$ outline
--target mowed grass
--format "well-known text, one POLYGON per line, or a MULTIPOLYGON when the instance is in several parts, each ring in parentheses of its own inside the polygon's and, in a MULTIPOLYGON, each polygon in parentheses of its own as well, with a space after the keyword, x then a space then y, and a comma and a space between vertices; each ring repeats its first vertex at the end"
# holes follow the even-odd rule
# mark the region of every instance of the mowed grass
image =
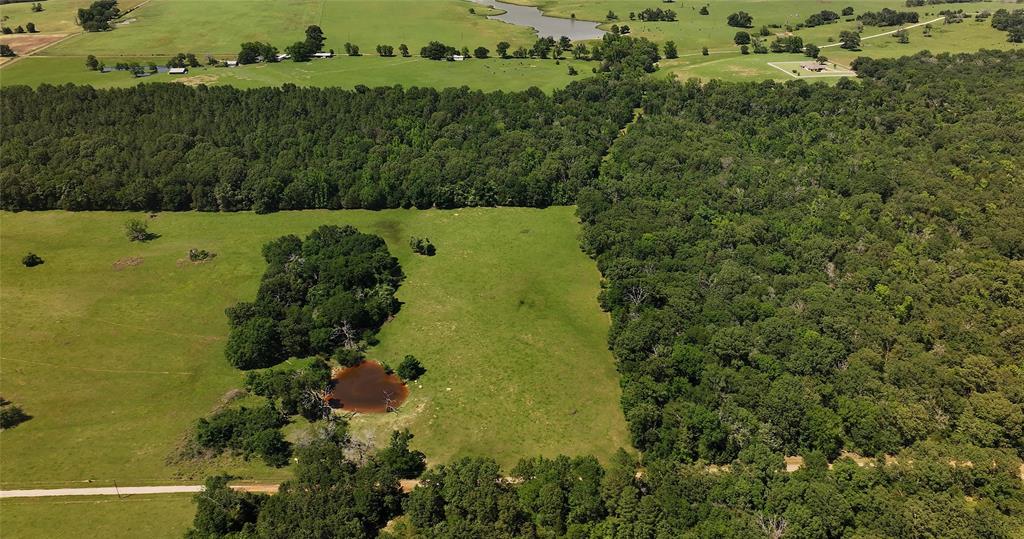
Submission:
MULTIPOLYGON (((31 0, 31 1, 0 5, 0 18, 6 18, 2 24, 12 28, 25 25, 29 22, 33 22, 40 33, 71 33, 81 31, 76 21, 78 9, 87 7, 95 0, 31 0), (42 4, 44 10, 40 12, 31 12, 31 5, 37 1, 42 4)), ((122 12, 136 7, 145 0, 119 0, 118 5, 122 12)))
POLYGON ((134 485, 195 481, 205 473, 222 470, 262 480, 277 480, 289 474, 254 463, 230 462, 197 470, 166 463, 166 458, 197 419, 210 412, 243 377, 222 358, 228 328, 223 309, 254 296, 265 266, 259 250, 266 241, 288 233, 304 235, 321 224, 351 224, 385 237, 408 277, 398 294, 404 308, 384 329, 370 357, 394 363, 407 353, 418 356, 429 371, 398 414, 355 423, 376 429, 389 420, 410 427, 432 463, 469 454, 494 456, 507 466, 524 456, 561 453, 606 456, 629 443, 619 404, 618 378, 606 345, 607 319, 595 303, 600 279, 593 262, 579 250, 574 209, 469 209, 454 211, 309 211, 268 215, 165 213, 151 220, 151 228, 162 237, 147 244, 128 243, 120 229, 130 213, 0 213, 0 340, 0 393, 32 414, 32 420, 1 434, 0 486, 4 489, 78 485, 80 481, 134 485), (410 235, 431 237, 439 253, 430 259, 413 255, 406 244, 410 235), (196 266, 182 260, 193 246, 217 252, 214 261, 196 266), (23 268, 19 259, 31 250, 47 261, 37 268, 23 268), (113 263, 137 255, 143 264, 116 270, 113 263))
POLYGON ((198 55, 236 55, 242 42, 253 41, 269 42, 281 49, 304 38, 304 29, 314 23, 322 28, 326 37, 325 47, 341 51, 346 42, 357 44, 365 52, 373 51, 377 44, 389 44, 397 48, 400 43, 405 43, 415 52, 432 40, 439 40, 454 46, 485 46, 493 50, 496 43, 503 40, 515 44, 527 44, 535 38, 532 29, 489 20, 484 16, 487 8, 465 0, 152 0, 127 17, 133 21, 110 32, 83 34, 46 50, 49 55, 167 55, 179 52, 192 52, 198 55), (478 14, 468 13, 472 7, 478 14))
MULTIPOLYGON (((302 86, 335 86, 349 88, 362 84, 370 87, 401 85, 439 88, 465 86, 481 90, 522 90, 534 86, 549 92, 592 74, 592 69, 598 63, 563 60, 557 64, 551 60, 487 59, 483 60, 473 59, 460 62, 433 61, 420 58, 381 58, 375 55, 365 55, 358 57, 343 57, 299 63, 288 61, 275 64, 248 65, 235 68, 194 68, 187 76, 160 74, 138 79, 126 72, 99 73, 86 69, 82 58, 32 56, 0 70, 0 86, 68 83, 85 84, 98 88, 127 87, 149 82, 178 82, 190 84, 227 85, 243 88, 274 86, 290 83, 302 86), (579 73, 575 76, 568 75, 568 66, 573 66, 579 73)), ((150 61, 162 65, 168 61, 166 57, 131 58, 145 66, 150 61)), ((125 58, 103 58, 111 65, 125 58)))
POLYGON ((6 539, 47 539, 59 537, 92 537, 108 539, 134 538, 163 539, 180 538, 191 525, 195 509, 191 495, 134 495, 120 499, 114 496, 21 499, 5 499, 0 502, 0 529, 6 539))

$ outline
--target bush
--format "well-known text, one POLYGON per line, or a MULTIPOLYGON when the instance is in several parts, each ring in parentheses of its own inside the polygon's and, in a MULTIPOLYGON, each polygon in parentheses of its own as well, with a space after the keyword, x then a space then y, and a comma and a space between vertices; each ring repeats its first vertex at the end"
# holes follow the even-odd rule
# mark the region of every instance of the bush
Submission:
POLYGON ((363 361, 364 357, 361 351, 354 349, 338 348, 332 355, 332 359, 340 365, 347 367, 353 367, 358 365, 363 361))
POLYGON ((412 355, 406 355, 400 364, 396 372, 404 381, 414 381, 424 374, 425 374, 426 370, 417 359, 412 355))
POLYGON ((30 252, 22 259, 22 264, 27 267, 34 267, 40 265, 44 263, 43 259, 34 253, 30 252))
POLYGON ((428 238, 411 237, 409 243, 411 248, 415 253, 426 256, 434 256, 436 252, 435 248, 428 238))
POLYGON ((31 418, 28 414, 26 414, 20 406, 7 403, 0 407, 0 429, 7 429, 12 428, 31 418))
POLYGON ((193 248, 189 250, 188 255, 189 260, 193 262, 198 262, 207 261, 213 259, 216 255, 216 254, 206 250, 202 249, 197 249, 193 248))
POLYGON ((201 419, 196 424, 195 439, 200 446, 217 452, 230 451, 249 457, 255 455, 261 456, 268 465, 280 467, 286 464, 291 452, 290 445, 286 442, 278 429, 288 423, 287 419, 271 405, 268 404, 259 408, 243 408, 221 410, 210 417, 201 419))
POLYGON ((156 238, 157 236, 148 230, 148 222, 141 219, 131 219, 125 223, 124 228, 126 236, 130 241, 134 241, 145 242, 156 238))

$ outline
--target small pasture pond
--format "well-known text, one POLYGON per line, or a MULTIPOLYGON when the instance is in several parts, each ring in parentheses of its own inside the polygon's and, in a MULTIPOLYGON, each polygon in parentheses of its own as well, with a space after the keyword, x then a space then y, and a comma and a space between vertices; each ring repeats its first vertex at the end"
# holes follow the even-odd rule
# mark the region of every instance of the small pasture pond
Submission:
POLYGON ((365 413, 383 413, 397 409, 408 398, 408 389, 398 376, 386 372, 380 363, 367 360, 357 366, 346 368, 334 377, 329 401, 330 407, 347 411, 365 413))

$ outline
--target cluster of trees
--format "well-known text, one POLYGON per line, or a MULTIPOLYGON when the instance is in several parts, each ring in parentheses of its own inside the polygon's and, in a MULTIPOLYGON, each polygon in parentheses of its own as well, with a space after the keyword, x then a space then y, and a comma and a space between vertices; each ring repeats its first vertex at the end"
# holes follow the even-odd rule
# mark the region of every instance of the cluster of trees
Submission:
POLYGON ((853 31, 842 31, 839 36, 840 46, 841 48, 849 50, 859 50, 861 43, 861 37, 859 32, 853 31))
POLYGON ((117 5, 117 0, 96 0, 87 8, 79 8, 77 15, 77 20, 80 26, 87 32, 105 31, 111 29, 109 22, 120 15, 120 11, 117 5))
POLYGON ((20 25, 12 29, 12 28, 8 26, 4 26, 0 27, 0 33, 7 35, 13 34, 34 33, 38 32, 36 25, 32 22, 28 22, 24 27, 20 25))
POLYGON ((956 3, 970 3, 975 0, 905 0, 906 7, 919 7, 927 5, 934 5, 956 3))
POLYGON ((803 39, 799 36, 784 36, 776 38, 770 45, 771 52, 776 53, 800 53, 804 52, 804 46, 803 39))
POLYGON ((600 299, 614 318, 609 340, 622 372, 623 406, 634 442, 647 459, 730 463, 749 447, 763 445, 775 453, 806 455, 817 451, 832 460, 844 449, 875 457, 925 442, 1004 451, 1009 455, 1024 453, 1024 372, 1018 360, 1024 352, 1024 207, 1024 186, 1017 180, 1024 161, 1024 145, 1013 142, 1022 131, 1016 103, 993 103, 998 95, 1020 95, 1024 73, 1024 52, 985 52, 972 55, 923 55, 897 60, 858 60, 854 66, 864 83, 840 82, 834 87, 800 84, 668 85, 666 95, 648 88, 644 117, 614 144, 595 187, 583 190, 578 201, 585 249, 595 256, 607 282, 600 299))
POLYGON ((995 29, 1008 32, 1008 42, 1020 43, 1024 42, 1024 9, 1017 9, 1010 11, 1003 9, 998 9, 992 15, 991 25, 995 29))
POLYGON ((730 14, 727 18, 727 25, 734 27, 749 28, 753 27, 753 17, 749 14, 743 11, 730 14))
POLYGON ((270 369, 251 371, 246 374, 245 387, 250 393, 266 398, 284 414, 290 416, 299 415, 310 421, 323 420, 330 411, 327 400, 327 391, 330 385, 331 375, 331 367, 324 361, 316 357, 310 365, 304 368, 292 370, 282 369, 270 369))
MULTIPOLYGON (((838 21, 840 17, 836 12, 828 10, 823 10, 818 13, 813 14, 805 21, 804 25, 808 27, 813 27, 833 23, 838 21)), ((852 8, 846 8, 850 10, 851 15, 853 11, 852 8)))
POLYGON ((278 49, 269 43, 254 41, 256 42, 245 42, 240 45, 240 51, 236 58, 237 62, 242 65, 263 62, 273 63, 277 61, 278 49))
POLYGON ((267 465, 278 467, 286 465, 291 454, 291 446, 284 438, 280 428, 288 423, 287 418, 270 403, 254 408, 243 407, 222 409, 208 418, 202 418, 197 422, 195 430, 195 442, 202 448, 216 453, 229 452, 248 458, 259 455, 267 465))
MULTIPOLYGON (((309 60, 314 54, 323 50, 324 45, 326 38, 321 28, 317 25, 309 25, 305 31, 305 39, 294 43, 285 49, 285 53, 291 56, 292 60, 298 62, 309 60)), ((348 44, 350 51, 352 45, 348 44)), ((358 55, 358 49, 356 49, 356 55, 358 55)))
POLYGON ((182 53, 180 52, 166 62, 166 67, 170 68, 193 67, 200 67, 200 63, 197 57, 192 53, 182 53))
MULTIPOLYGON (((107 90, 70 86, 0 87, 0 116, 5 120, 0 132, 0 202, 4 209, 274 211, 281 209, 322 208, 453 207, 499 205, 541 206, 572 203, 580 187, 595 180, 601 156, 631 117, 637 86, 595 78, 548 95, 538 90, 487 93, 465 89, 399 88, 356 89, 283 87, 242 90, 230 87, 191 88, 177 83, 107 90)), ((653 43, 634 54, 623 36, 601 45, 608 71, 653 70, 653 43)))
POLYGON ((917 23, 919 20, 919 13, 910 11, 900 12, 884 7, 881 11, 875 12, 865 12, 858 16, 857 20, 868 26, 890 26, 917 23))
POLYGON ((192 528, 185 536, 193 539, 227 537, 277 538, 284 537, 342 537, 356 539, 369 539, 375 537, 388 521, 401 513, 403 496, 399 480, 420 476, 425 466, 423 453, 408 449, 412 436, 407 432, 394 432, 387 447, 371 455, 355 454, 342 422, 320 430, 313 439, 297 447, 294 479, 282 484, 278 493, 272 496, 233 491, 228 484, 230 478, 223 475, 207 479, 204 492, 195 496, 197 509, 192 528))
POLYGON ((247 369, 270 367, 289 357, 332 356, 343 364, 353 364, 361 358, 359 351, 365 339, 373 335, 382 324, 399 309, 394 294, 403 277, 397 259, 391 257, 383 240, 378 236, 361 233, 354 228, 324 225, 313 231, 304 241, 293 235, 284 236, 265 245, 262 253, 268 265, 254 302, 241 302, 226 310, 231 329, 225 350, 226 357, 236 368, 247 369))
MULTIPOLYGON (((530 49, 522 46, 510 52, 511 44, 504 41, 497 43, 496 50, 500 58, 523 58, 560 59, 564 57, 563 53, 571 52, 576 59, 587 59, 591 53, 584 43, 574 45, 567 36, 563 36, 556 40, 553 36, 539 38, 530 49)), ((428 45, 421 48, 420 56, 432 60, 451 60, 458 54, 464 58, 470 58, 470 48, 465 46, 460 49, 437 41, 431 41, 428 45)), ((472 52, 472 57, 480 59, 489 58, 490 50, 483 46, 475 48, 472 52)), ((403 55, 408 55, 407 48, 403 50, 403 55)))
POLYGON ((677 15, 675 11, 670 9, 652 8, 647 8, 637 13, 630 12, 630 20, 637 20, 649 22, 659 22, 657 21, 673 22, 677 20, 677 15))
POLYGON ((17 56, 14 50, 10 46, 9 44, 4 43, 0 43, 0 57, 13 57, 17 56))

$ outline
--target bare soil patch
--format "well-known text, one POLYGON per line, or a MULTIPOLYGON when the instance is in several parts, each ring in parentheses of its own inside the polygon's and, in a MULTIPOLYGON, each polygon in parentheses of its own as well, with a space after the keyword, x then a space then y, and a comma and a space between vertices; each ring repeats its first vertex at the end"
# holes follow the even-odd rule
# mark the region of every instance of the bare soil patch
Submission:
POLYGON ((128 257, 122 258, 113 263, 113 268, 118 271, 130 267, 140 266, 143 262, 143 258, 140 256, 132 256, 128 257))
POLYGON ((18 34, 4 36, 0 38, 0 42, 8 44, 18 56, 25 56, 45 46, 64 38, 68 34, 18 34))
POLYGON ((214 75, 196 75, 194 76, 178 78, 173 81, 179 83, 189 86, 196 86, 204 84, 209 84, 214 82, 219 78, 214 75))

